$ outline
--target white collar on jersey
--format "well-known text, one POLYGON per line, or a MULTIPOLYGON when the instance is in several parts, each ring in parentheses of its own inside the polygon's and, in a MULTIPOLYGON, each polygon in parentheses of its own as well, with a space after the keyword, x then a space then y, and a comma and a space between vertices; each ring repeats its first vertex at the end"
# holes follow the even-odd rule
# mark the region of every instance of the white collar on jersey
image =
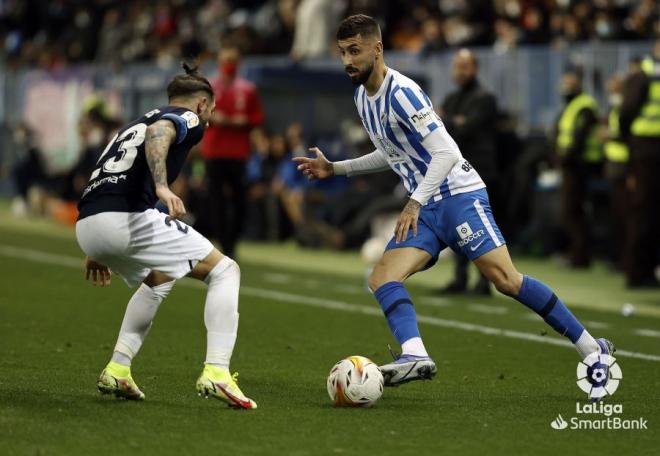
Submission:
POLYGON ((389 80, 392 76, 393 74, 393 70, 388 67, 386 67, 386 74, 381 85, 377 91, 373 96, 369 96, 366 92, 366 88, 364 88, 366 97, 370 100, 374 100, 378 98, 383 94, 386 89, 389 82, 389 80))

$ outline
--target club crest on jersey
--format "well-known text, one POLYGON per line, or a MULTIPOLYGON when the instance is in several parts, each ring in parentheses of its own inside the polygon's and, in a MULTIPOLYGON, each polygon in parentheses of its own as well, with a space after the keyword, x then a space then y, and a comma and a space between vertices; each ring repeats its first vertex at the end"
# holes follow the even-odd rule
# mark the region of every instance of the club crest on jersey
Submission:
POLYGON ((435 121, 437 116, 431 107, 427 107, 418 111, 410 117, 410 121, 416 129, 424 128, 435 121))
POLYGON ((187 128, 193 128, 199 125, 199 117, 194 113, 190 111, 186 111, 186 112, 181 115, 181 116, 186 122, 187 128))

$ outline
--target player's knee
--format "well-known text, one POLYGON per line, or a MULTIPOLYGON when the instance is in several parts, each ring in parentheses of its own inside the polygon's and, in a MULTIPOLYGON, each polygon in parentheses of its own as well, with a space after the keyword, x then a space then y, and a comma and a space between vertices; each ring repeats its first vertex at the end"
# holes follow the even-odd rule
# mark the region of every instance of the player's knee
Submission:
POLYGON ((163 282, 157 283, 159 282, 152 281, 150 285, 147 281, 143 282, 142 286, 145 287, 155 296, 162 301, 168 296, 174 285, 175 281, 169 278, 169 281, 163 282))
POLYGON ((378 289, 382 284, 382 280, 379 274, 375 273, 375 269, 374 271, 372 271, 368 277, 367 282, 369 288, 372 292, 378 289))
POLYGON ((173 286, 174 280, 170 277, 163 273, 158 271, 152 270, 149 274, 144 280, 143 283, 150 288, 154 289, 162 285, 170 284, 170 288, 173 286))
POLYGON ((375 291, 383 285, 389 282, 398 281, 402 281, 404 277, 401 277, 395 272, 391 270, 387 267, 385 263, 381 259, 375 266, 373 270, 370 274, 367 280, 368 285, 369 289, 373 292, 375 291))
POLYGON ((207 284, 217 280, 224 280, 230 278, 240 282, 240 276, 241 272, 238 263, 229 257, 225 256, 212 267, 204 279, 207 284))
POLYGON ((230 274, 237 277, 239 280, 241 275, 241 270, 239 264, 234 260, 228 257, 225 257, 230 260, 230 265, 229 263, 228 269, 230 274))
POLYGON ((492 275, 491 280, 498 291, 509 296, 516 296, 519 292, 522 281, 522 275, 516 271, 506 271, 498 268, 492 275))

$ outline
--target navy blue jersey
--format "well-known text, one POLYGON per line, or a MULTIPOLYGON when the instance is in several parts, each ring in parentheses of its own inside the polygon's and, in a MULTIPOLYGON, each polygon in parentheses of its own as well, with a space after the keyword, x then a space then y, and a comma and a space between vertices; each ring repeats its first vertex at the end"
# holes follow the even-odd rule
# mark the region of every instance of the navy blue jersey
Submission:
POLYGON ((202 139, 204 132, 204 127, 195 113, 183 107, 168 106, 155 109, 123 127, 108 144, 99 159, 78 205, 80 219, 102 212, 141 212, 154 207, 158 200, 155 191, 155 185, 146 159, 145 148, 145 134, 148 126, 162 119, 170 120, 175 126, 177 133, 176 139, 170 147, 166 161, 168 185, 176 179, 184 165, 190 149, 202 139))

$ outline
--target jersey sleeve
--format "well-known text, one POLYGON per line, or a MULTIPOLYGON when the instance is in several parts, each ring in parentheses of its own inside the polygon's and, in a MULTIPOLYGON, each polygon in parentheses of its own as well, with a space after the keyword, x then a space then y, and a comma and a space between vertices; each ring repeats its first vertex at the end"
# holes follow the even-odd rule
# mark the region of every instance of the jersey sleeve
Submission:
POLYGON ((402 125, 407 130, 420 142, 430 133, 439 127, 440 121, 425 93, 418 88, 401 87, 391 93, 391 105, 397 119, 402 125))
POLYGON ((199 136, 198 131, 202 130, 199 118, 193 111, 186 111, 180 114, 171 112, 164 114, 161 118, 169 120, 173 122, 177 131, 176 144, 180 144, 188 138, 199 136))

